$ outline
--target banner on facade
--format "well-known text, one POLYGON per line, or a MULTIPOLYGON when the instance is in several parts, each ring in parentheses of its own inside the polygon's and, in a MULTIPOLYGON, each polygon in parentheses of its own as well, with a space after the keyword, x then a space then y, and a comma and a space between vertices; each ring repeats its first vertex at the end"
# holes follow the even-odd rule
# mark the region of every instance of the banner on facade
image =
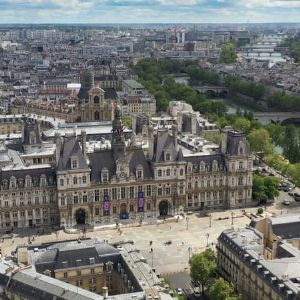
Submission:
POLYGON ((144 205, 145 201, 144 200, 144 193, 142 192, 138 192, 138 212, 144 212, 144 205))
POLYGON ((109 195, 104 195, 103 204, 103 215, 106 216, 110 215, 110 206, 109 195))

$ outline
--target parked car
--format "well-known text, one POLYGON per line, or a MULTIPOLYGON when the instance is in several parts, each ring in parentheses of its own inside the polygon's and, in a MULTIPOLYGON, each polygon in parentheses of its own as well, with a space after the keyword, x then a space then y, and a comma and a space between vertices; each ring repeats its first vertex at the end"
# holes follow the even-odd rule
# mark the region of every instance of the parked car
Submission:
POLYGON ((285 205, 290 205, 291 201, 285 199, 285 200, 282 201, 282 204, 285 205))
POLYGON ((179 295, 183 295, 183 291, 182 288, 177 288, 177 294, 179 295))
POLYGON ((300 201, 300 194, 296 192, 293 194, 294 199, 296 202, 300 201))

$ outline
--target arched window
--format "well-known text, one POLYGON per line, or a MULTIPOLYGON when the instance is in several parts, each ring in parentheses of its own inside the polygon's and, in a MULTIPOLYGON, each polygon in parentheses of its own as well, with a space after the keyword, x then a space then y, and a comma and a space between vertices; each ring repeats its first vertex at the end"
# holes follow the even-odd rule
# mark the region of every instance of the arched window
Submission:
POLYGON ((100 97, 96 96, 94 98, 94 104, 99 104, 99 98, 100 97))
POLYGON ((170 176, 170 169, 167 169, 166 174, 168 176, 170 176))
POLYGON ((183 176, 184 174, 184 170, 182 169, 180 169, 180 176, 183 176))
POLYGON ((77 183, 77 177, 73 177, 73 184, 76 185, 77 183))

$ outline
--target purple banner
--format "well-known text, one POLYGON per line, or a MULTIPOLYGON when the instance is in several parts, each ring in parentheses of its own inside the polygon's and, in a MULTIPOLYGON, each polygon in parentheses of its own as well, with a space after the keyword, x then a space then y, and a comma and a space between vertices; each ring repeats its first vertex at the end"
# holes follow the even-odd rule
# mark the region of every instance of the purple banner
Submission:
POLYGON ((104 195, 103 204, 103 215, 106 216, 110 215, 110 204, 109 195, 104 195))
POLYGON ((145 203, 144 198, 144 193, 142 192, 138 192, 138 212, 143 212, 144 210, 144 201, 145 203))

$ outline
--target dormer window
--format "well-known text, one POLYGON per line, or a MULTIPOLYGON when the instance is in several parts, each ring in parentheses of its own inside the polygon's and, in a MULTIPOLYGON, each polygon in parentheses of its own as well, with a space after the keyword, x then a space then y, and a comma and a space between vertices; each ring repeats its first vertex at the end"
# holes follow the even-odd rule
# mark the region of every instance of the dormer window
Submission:
POLYGON ((165 161, 170 161, 171 160, 171 156, 169 152, 165 152, 165 161))
POLYGON ((138 167, 137 165, 136 174, 136 178, 139 180, 143 179, 143 168, 140 164, 138 167))
POLYGON ((241 141, 239 142, 238 151, 239 156, 240 155, 244 155, 245 151, 245 146, 243 142, 241 141))
POLYGON ((202 161, 201 160, 200 167, 200 172, 204 172, 205 170, 205 163, 202 161))
POLYGON ((11 177, 10 182, 10 188, 16 188, 16 178, 15 177, 11 177))
POLYGON ((101 173, 101 179, 102 183, 108 183, 109 178, 109 174, 108 169, 104 168, 101 173))
POLYGON ((218 170, 218 164, 216 160, 214 160, 212 166, 212 168, 214 172, 218 170))
POLYGON ((74 169, 78 168, 78 162, 77 157, 72 157, 71 160, 71 168, 74 169))

